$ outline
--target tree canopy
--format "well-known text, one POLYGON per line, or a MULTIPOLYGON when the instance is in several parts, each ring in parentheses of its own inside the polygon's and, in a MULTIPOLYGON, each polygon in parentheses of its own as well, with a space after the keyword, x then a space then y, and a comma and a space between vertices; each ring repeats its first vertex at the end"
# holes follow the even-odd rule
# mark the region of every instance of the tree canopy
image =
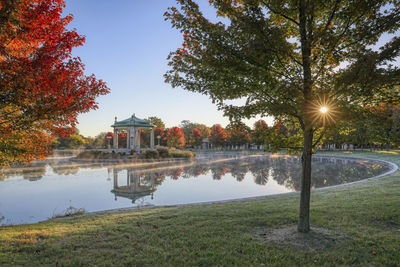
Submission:
POLYGON ((228 136, 225 130, 218 124, 216 124, 211 127, 209 138, 210 142, 216 147, 219 147, 224 146, 228 137, 228 136))
POLYGON ((171 22, 173 27, 181 30, 184 40, 182 46, 168 56, 170 69, 165 75, 166 81, 174 87, 181 87, 187 90, 208 95, 227 116, 238 118, 249 117, 257 115, 271 115, 279 120, 288 121, 293 125, 298 125, 302 136, 299 148, 302 152, 302 183, 300 201, 299 232, 309 232, 309 215, 312 150, 334 123, 349 116, 365 105, 382 102, 399 103, 400 68, 395 63, 400 51, 400 38, 387 38, 398 31, 400 24, 400 1, 376 0, 317 0, 313 1, 301 0, 235 0, 231 1, 217 0, 209 1, 223 19, 217 22, 212 22, 203 15, 195 1, 191 0, 177 0, 179 6, 170 8, 165 14, 165 18, 171 22), (240 106, 232 104, 231 100, 245 98, 245 105, 240 106))
POLYGON ((149 117, 146 119, 144 120, 146 121, 153 125, 157 128, 165 129, 163 128, 165 128, 165 124, 162 120, 162 119, 155 116, 151 116, 153 117, 149 117))
POLYGON ((183 131, 178 127, 173 127, 169 129, 168 130, 166 134, 167 144, 170 147, 180 148, 185 146, 185 139, 183 131))
POLYGON ((97 108, 96 97, 106 94, 110 91, 103 81, 96 79, 94 75, 86 76, 84 72, 84 65, 79 58, 72 58, 71 53, 73 48, 83 45, 86 39, 75 31, 66 28, 73 18, 72 14, 62 17, 62 11, 65 6, 63 0, 18 0, 14 1, 2 1, 0 5, 0 165, 7 165, 14 162, 28 162, 34 159, 42 158, 49 153, 49 146, 54 135, 67 135, 73 130, 77 122, 78 114, 97 108))

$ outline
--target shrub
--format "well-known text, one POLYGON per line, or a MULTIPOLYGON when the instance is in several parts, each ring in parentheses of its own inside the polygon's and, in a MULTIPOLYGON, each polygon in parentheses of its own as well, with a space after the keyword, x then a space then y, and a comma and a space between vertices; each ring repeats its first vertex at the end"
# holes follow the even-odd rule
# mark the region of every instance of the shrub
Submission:
POLYGON ((155 159, 159 158, 159 152, 155 150, 144 150, 142 154, 144 158, 149 159, 155 159))
POLYGON ((82 159, 97 159, 101 157, 102 152, 100 151, 84 151, 80 153, 77 156, 77 158, 82 159))
POLYGON ((175 150, 173 151, 169 151, 169 153, 170 157, 175 158, 191 158, 195 156, 195 154, 194 153, 190 151, 175 150))
POLYGON ((159 152, 159 157, 164 158, 170 157, 169 156, 169 150, 167 148, 163 148, 159 147, 158 149, 157 147, 158 154, 159 152))

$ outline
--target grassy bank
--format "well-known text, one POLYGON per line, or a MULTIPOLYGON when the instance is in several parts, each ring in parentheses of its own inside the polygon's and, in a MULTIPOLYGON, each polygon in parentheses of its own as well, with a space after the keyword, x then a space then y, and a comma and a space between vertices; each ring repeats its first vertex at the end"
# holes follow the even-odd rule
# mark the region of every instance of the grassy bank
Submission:
MULTIPOLYGON (((327 249, 301 250, 295 247, 270 242, 266 243, 254 235, 255 229, 266 229, 281 228, 296 224, 298 214, 299 196, 295 194, 276 196, 260 199, 214 204, 99 213, 29 225, 0 227, 0 266, 30 265, 71 266, 103 265, 142 266, 169 265, 173 266, 190 265, 261 265, 270 266, 311 265, 321 266, 349 265, 366 266, 371 265, 400 266, 400 170, 392 174, 380 179, 331 189, 312 192, 311 215, 311 223, 314 228, 325 228, 341 234, 344 238, 327 249)), ((400 151, 335 153, 335 155, 363 157, 381 159, 400 164, 400 151)))

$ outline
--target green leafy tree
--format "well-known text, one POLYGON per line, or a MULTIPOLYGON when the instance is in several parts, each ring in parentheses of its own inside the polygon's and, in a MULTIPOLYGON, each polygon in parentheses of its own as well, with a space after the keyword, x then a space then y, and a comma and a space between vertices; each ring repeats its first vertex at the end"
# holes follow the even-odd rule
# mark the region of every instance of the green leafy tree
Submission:
POLYGON ((192 122, 188 120, 183 120, 180 125, 179 125, 182 130, 184 133, 185 137, 185 141, 187 144, 191 144, 191 140, 190 140, 193 129, 197 129, 200 131, 202 139, 203 138, 208 138, 210 134, 210 128, 203 124, 197 123, 192 122))
POLYGON ((259 120, 254 123, 254 128, 252 132, 251 133, 251 139, 257 146, 264 145, 266 139, 269 132, 269 128, 267 124, 264 120, 259 120))
POLYGON ((239 122, 229 124, 226 128, 228 137, 227 141, 230 145, 237 146, 241 146, 249 143, 250 141, 250 128, 243 123, 239 122))
POLYGON ((108 141, 109 140, 105 137, 110 134, 112 135, 110 139, 110 146, 112 147, 113 140, 112 138, 113 134, 112 132, 106 133, 108 132, 101 132, 93 138, 93 140, 88 144, 92 147, 97 148, 102 148, 107 147, 108 141))
POLYGON ((208 138, 210 134, 210 128, 203 124, 199 124, 197 127, 198 130, 199 128, 199 132, 200 131, 203 138, 208 138))
POLYGON ((164 129, 165 127, 165 123, 159 118, 155 116, 151 116, 153 117, 149 117, 146 119, 144 120, 151 124, 155 126, 157 128, 159 128, 164 129))
POLYGON ((69 149, 80 148, 85 146, 89 144, 89 143, 86 139, 86 138, 79 134, 79 130, 75 128, 72 134, 68 136, 63 137, 63 136, 56 138, 53 142, 53 147, 56 148, 65 148, 69 149))
POLYGON ((362 109, 362 112, 357 113, 358 116, 353 116, 348 122, 341 122, 338 126, 338 130, 328 136, 326 144, 333 144, 341 146, 343 144, 351 144, 355 145, 359 148, 363 148, 367 147, 372 148, 377 147, 382 148, 384 147, 389 148, 398 146, 400 141, 400 130, 399 126, 400 108, 394 105, 381 103, 381 104, 373 106, 367 106, 362 109))
POLYGON ((170 8, 165 14, 166 19, 182 32, 184 41, 182 47, 171 53, 168 58, 171 69, 165 74, 166 81, 174 87, 181 87, 187 90, 208 95, 227 116, 236 118, 249 117, 257 115, 270 115, 276 118, 299 126, 302 138, 297 150, 302 153, 302 176, 298 228, 300 232, 309 232, 309 219, 312 151, 335 121, 346 118, 354 108, 373 102, 393 101, 398 103, 400 71, 393 63, 399 55, 400 47, 400 37, 384 43, 378 50, 370 48, 384 35, 396 32, 400 26, 399 1, 371 0, 317 0, 313 1, 301 0, 239 0, 235 1, 213 0, 208 1, 225 20, 213 22, 204 17, 194 0, 178 0, 179 8, 170 8), (246 105, 242 106, 233 105, 230 100, 246 98, 246 105))

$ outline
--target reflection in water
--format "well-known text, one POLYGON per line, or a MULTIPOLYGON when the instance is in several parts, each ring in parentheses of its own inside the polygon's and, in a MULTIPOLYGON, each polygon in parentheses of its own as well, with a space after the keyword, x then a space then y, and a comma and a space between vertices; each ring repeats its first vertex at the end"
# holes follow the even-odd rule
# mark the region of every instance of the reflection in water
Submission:
MULTIPOLYGON (((117 164, 91 163, 79 164, 66 159, 49 160, 32 164, 27 168, 19 168, 3 170, 0 177, 0 224, 35 222, 51 217, 55 209, 63 210, 72 205, 90 211, 120 208, 146 202, 157 205, 165 205, 219 200, 273 194, 300 190, 301 163, 298 157, 284 156, 268 156, 261 154, 233 154, 217 155, 200 155, 194 160, 168 161, 163 163, 131 163, 117 164), (110 202, 110 196, 115 200, 110 202)), ((312 188, 322 187, 352 182, 381 174, 389 169, 385 166, 362 160, 339 158, 313 157, 312 188)))
POLYGON ((136 200, 145 196, 151 195, 151 199, 153 199, 153 193, 156 189, 156 185, 157 173, 150 173, 142 174, 136 171, 132 168, 127 168, 127 180, 126 185, 118 185, 118 177, 119 169, 115 168, 113 170, 113 188, 111 191, 115 196, 115 200, 117 200, 117 196, 127 198, 132 200, 132 203, 135 203, 136 200))
MULTIPOLYGON (((168 177, 173 180, 193 178, 210 173, 213 180, 221 180, 229 174, 239 182, 243 181, 248 173, 253 179, 255 184, 265 186, 271 178, 279 185, 283 186, 291 191, 299 191, 301 184, 301 165, 298 157, 286 157, 270 157, 232 158, 228 161, 205 161, 163 170, 156 169, 157 171, 143 169, 129 168, 122 169, 114 168, 109 168, 109 172, 113 169, 114 179, 114 189, 111 191, 114 195, 131 199, 133 204, 139 198, 150 195, 152 200, 157 187, 168 177), (118 186, 118 173, 122 170, 126 170, 127 180, 126 185, 122 186, 118 186)), ((346 183, 355 181, 378 175, 388 170, 386 166, 370 163, 360 160, 333 158, 316 157, 313 159, 312 180, 312 188, 317 188, 346 183)))

